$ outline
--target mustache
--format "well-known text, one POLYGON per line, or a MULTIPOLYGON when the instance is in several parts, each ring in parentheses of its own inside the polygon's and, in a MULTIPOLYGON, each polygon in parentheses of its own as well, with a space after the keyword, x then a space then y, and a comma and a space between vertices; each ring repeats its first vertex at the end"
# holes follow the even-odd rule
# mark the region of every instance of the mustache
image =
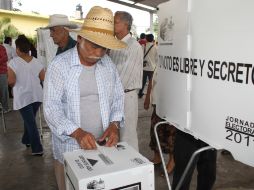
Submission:
POLYGON ((92 56, 88 56, 89 59, 93 59, 98 60, 102 58, 103 57, 92 56))

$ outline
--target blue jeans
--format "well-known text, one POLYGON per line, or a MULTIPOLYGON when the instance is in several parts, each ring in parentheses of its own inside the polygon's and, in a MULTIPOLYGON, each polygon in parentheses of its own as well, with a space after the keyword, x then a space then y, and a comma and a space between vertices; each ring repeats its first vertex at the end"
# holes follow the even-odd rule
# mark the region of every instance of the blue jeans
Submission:
POLYGON ((143 75, 142 88, 140 90, 138 94, 140 98, 143 96, 143 92, 145 85, 147 81, 147 77, 149 81, 152 80, 153 74, 154 71, 143 71, 143 75))
POLYGON ((33 153, 38 153, 43 151, 42 144, 41 145, 39 134, 36 123, 36 114, 41 104, 41 102, 35 102, 24 107, 19 110, 24 121, 24 133, 22 139, 22 143, 25 144, 31 144, 32 152, 33 153))

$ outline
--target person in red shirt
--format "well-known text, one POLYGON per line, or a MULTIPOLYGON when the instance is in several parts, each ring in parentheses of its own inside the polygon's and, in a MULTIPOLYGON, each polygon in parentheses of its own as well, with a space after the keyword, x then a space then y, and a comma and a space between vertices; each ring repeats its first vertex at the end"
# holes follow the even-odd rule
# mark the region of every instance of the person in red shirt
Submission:
POLYGON ((8 58, 6 50, 4 46, 2 45, 0 45, 0 101, 3 107, 5 113, 7 113, 9 111, 8 102, 8 96, 9 98, 8 91, 7 72, 7 66, 8 58))
POLYGON ((140 38, 138 42, 139 42, 141 46, 146 46, 146 41, 147 43, 146 38, 146 34, 145 33, 141 33, 140 36, 140 38))

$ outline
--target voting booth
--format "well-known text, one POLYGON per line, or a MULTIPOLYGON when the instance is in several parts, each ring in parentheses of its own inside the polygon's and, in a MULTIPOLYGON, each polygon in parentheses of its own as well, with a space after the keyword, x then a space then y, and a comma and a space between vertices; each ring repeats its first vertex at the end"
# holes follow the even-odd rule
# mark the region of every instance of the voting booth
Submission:
POLYGON ((254 14, 253 10, 254 4, 253 0, 231 0, 197 0, 193 1, 185 0, 171 0, 160 5, 158 13, 159 21, 158 47, 159 61, 157 77, 157 84, 154 91, 156 92, 156 110, 158 115, 174 125, 179 129, 207 143, 211 146, 217 149, 226 149, 230 151, 235 159, 254 167, 254 117, 253 113, 254 81, 254 14))
POLYGON ((66 189, 68 190, 111 190, 115 189, 120 190, 154 190, 154 168, 153 164, 148 159, 144 157, 140 154, 133 148, 126 143, 122 142, 113 147, 107 147, 101 146, 96 150, 78 150, 70 152, 64 154, 64 165, 65 169, 66 189))

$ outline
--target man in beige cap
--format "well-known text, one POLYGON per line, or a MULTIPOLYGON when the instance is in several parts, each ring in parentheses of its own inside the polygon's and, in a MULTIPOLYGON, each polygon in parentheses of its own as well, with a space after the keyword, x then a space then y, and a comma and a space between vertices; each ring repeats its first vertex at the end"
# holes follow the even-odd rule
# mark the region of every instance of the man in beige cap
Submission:
POLYGON ((119 140, 119 128, 123 126, 124 110, 124 93, 118 73, 114 64, 106 53, 108 49, 118 49, 125 48, 126 44, 116 39, 113 34, 114 28, 114 21, 112 11, 108 9, 95 6, 89 12, 84 20, 82 28, 74 31, 78 34, 77 41, 77 46, 71 49, 67 52, 59 55, 49 64, 44 85, 44 116, 52 132, 52 140, 55 163, 55 170, 58 186, 60 190, 65 189, 63 159, 63 153, 82 148, 85 149, 97 149, 97 142, 101 143, 106 140, 105 146, 113 146, 117 144, 119 140))
POLYGON ((58 45, 58 48, 56 54, 57 55, 69 49, 74 47, 76 45, 76 41, 72 38, 70 37, 69 32, 66 28, 73 29, 77 28, 77 25, 69 21, 67 16, 66 15, 58 14, 54 14, 49 17, 49 25, 44 28, 45 29, 49 29, 50 31, 50 38, 51 36, 53 40, 56 45, 58 45))

